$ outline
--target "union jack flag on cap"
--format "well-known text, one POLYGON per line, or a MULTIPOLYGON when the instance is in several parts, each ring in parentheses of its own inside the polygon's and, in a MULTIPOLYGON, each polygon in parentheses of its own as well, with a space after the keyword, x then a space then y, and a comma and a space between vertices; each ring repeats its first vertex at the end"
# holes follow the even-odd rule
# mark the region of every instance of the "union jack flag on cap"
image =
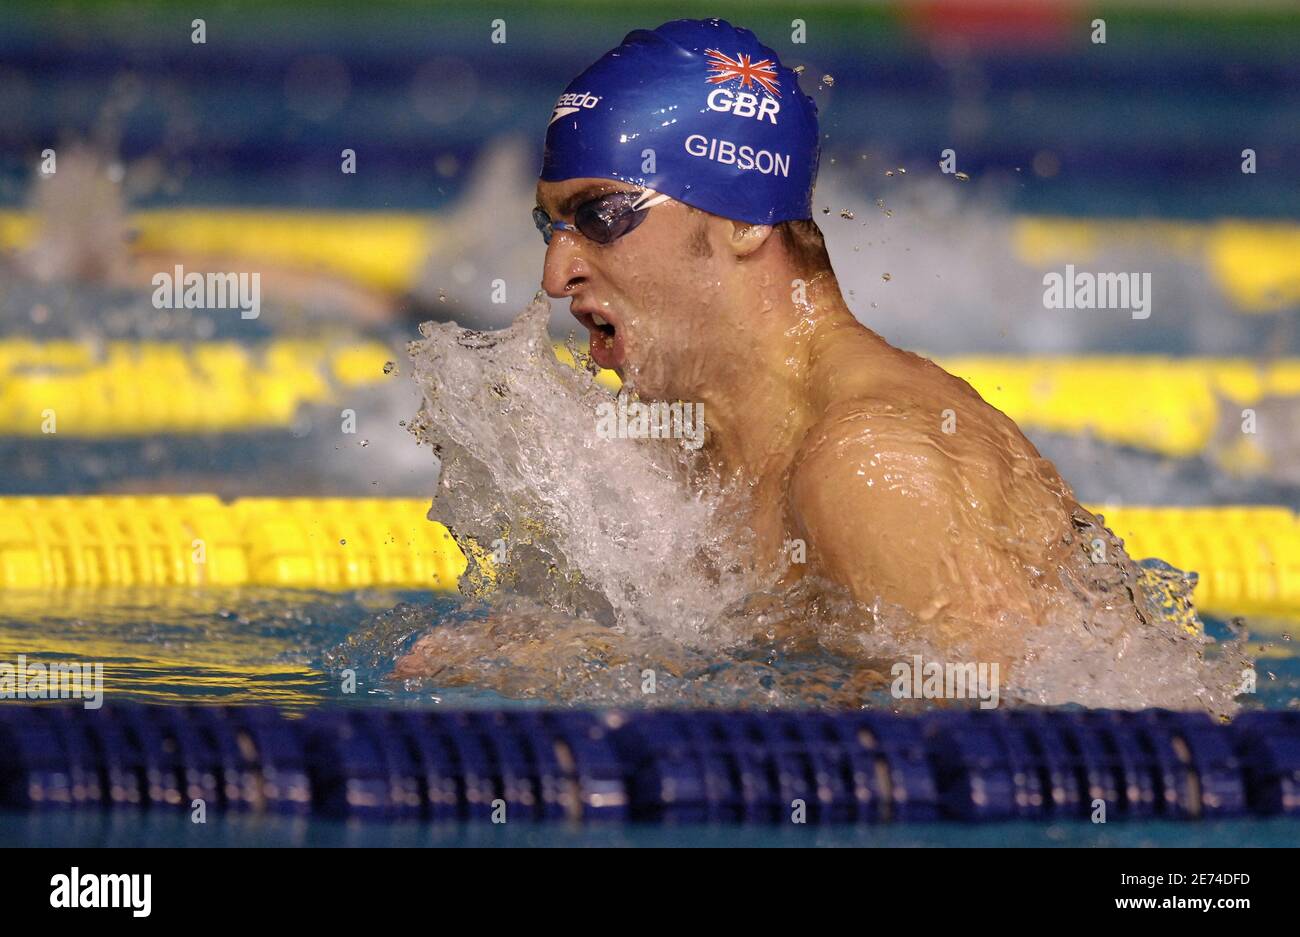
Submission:
POLYGON ((750 54, 741 52, 732 57, 716 49, 710 49, 705 51, 710 63, 710 77, 706 80, 713 85, 738 80, 741 88, 749 89, 752 83, 762 88, 771 94, 780 97, 778 78, 775 60, 766 58, 755 62, 750 54))

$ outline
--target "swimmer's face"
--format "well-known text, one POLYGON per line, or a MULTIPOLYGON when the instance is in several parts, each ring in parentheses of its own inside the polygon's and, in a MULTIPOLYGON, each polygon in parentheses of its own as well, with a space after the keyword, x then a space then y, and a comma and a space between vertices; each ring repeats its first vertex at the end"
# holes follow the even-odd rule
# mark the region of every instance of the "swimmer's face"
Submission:
MULTIPOLYGON (((731 223, 691 208, 673 199, 651 207, 639 225, 607 245, 595 242, 577 230, 554 230, 547 250, 541 286, 552 298, 572 297, 571 312, 589 332, 592 357, 600 366, 614 370, 648 399, 688 394, 706 369, 705 362, 725 339, 726 325, 708 314, 724 279, 719 269, 724 257, 710 245, 711 225, 731 223)), ((555 182, 539 181, 536 204, 554 221, 575 223, 575 211, 586 202, 614 192, 640 193, 641 188, 609 179, 583 178, 555 182)))

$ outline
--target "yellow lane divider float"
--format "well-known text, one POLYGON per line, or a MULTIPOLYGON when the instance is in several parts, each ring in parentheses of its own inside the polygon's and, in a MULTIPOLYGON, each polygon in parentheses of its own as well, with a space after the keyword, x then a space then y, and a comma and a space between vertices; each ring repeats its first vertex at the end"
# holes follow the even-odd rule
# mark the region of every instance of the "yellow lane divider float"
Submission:
MULTIPOLYGON (((154 342, 106 342, 101 348, 73 341, 36 342, 14 339, 0 341, 0 434, 34 436, 47 432, 51 413, 59 436, 105 437, 289 427, 303 405, 340 403, 345 391, 396 379, 383 373, 386 360, 404 361, 404 355, 375 341, 277 339, 251 347, 232 342, 205 342, 188 345, 154 342)), ((1221 423, 1220 411, 1228 408, 1235 424, 1242 409, 1265 397, 1300 397, 1300 358, 1261 364, 1245 359, 1172 358, 1157 356, 1033 357, 966 357, 941 358, 938 363, 970 382, 983 397, 1026 428, 1075 434, 1088 433, 1106 441, 1180 458, 1201 453, 1221 423)), ((611 372, 602 372, 602 383, 616 388, 619 379, 611 372)), ((566 350, 557 345, 557 356, 572 362, 566 350)))
POLYGON ((108 342, 99 348, 73 341, 36 342, 9 339, 0 343, 0 433, 27 436, 49 433, 50 419, 58 436, 102 437, 243 430, 290 426, 301 406, 336 402, 344 389, 373 385, 385 380, 384 367, 396 354, 380 342, 279 339, 251 347, 234 342, 206 342, 189 345, 157 342, 108 342))
POLYGON ((467 562, 444 526, 426 520, 429 502, 417 499, 245 498, 227 504, 211 494, 180 496, 0 496, 0 589, 41 588, 276 585, 302 588, 341 589, 377 586, 453 589, 467 562))
POLYGON ((1300 615, 1300 518, 1286 507, 1258 506, 1193 507, 1090 506, 1090 510, 1103 515, 1106 525, 1125 543, 1126 549, 1134 559, 1157 557, 1180 569, 1199 574, 1194 596, 1198 609, 1219 615, 1300 615))
MULTIPOLYGON (((376 587, 453 589, 467 562, 444 526, 426 519, 429 502, 419 499, 245 498, 226 503, 211 495, 183 496, 53 496, 0 498, 0 589, 257 585, 325 589, 376 587)), ((1182 569, 1197 571, 1201 579, 1194 595, 1200 609, 1219 614, 1283 615, 1300 611, 1300 519, 1285 507, 1186 508, 1097 507, 1134 557, 1157 556, 1182 569)))
POLYGON ((1105 441, 1151 451, 1176 458, 1189 457, 1202 452, 1222 424, 1241 429, 1241 410, 1266 397, 1300 397, 1300 359, 1284 359, 1264 364, 1245 359, 1178 358, 1156 356, 993 357, 970 356, 939 359, 937 363, 968 382, 989 402, 1025 428, 1072 434, 1087 433, 1105 441))

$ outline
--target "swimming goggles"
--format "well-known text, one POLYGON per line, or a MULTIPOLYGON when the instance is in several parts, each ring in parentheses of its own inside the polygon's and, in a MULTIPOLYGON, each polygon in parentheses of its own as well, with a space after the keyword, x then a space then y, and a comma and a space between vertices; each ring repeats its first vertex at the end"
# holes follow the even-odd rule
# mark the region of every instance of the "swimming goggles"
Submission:
POLYGON ((649 209, 668 200, 670 196, 656 193, 648 188, 637 191, 622 191, 610 193, 585 202, 576 209, 574 224, 552 220, 540 206, 533 209, 533 219, 546 244, 550 244, 554 230, 575 230, 596 243, 609 244, 632 231, 644 221, 649 209))

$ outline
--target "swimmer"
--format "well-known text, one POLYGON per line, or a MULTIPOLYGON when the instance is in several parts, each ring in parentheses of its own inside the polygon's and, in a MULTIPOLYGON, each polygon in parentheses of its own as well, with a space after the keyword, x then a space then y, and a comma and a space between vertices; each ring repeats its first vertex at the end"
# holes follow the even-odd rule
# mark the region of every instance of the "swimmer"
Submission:
POLYGON ((696 402, 705 406, 706 456, 724 479, 741 484, 745 524, 756 532, 763 561, 777 568, 786 541, 803 541, 807 563, 790 567, 790 579, 813 573, 845 587, 862 603, 902 606, 928 630, 927 638, 954 652, 1013 667, 1021 635, 1046 621, 1048 593, 1070 586, 1058 580, 1065 554, 1078 551, 1077 532, 1097 520, 1080 506, 1068 486, 1008 417, 985 402, 968 384, 920 356, 894 347, 854 317, 842 295, 811 206, 819 158, 818 110, 789 69, 749 31, 715 20, 681 20, 631 34, 566 87, 550 117, 534 218, 547 243, 542 286, 553 299, 571 299, 571 312, 590 333, 591 356, 648 400, 696 402))
MULTIPOLYGON (((631 34, 568 85, 550 115, 533 219, 547 244, 541 286, 553 299, 571 299, 570 311, 589 332, 590 355, 646 400, 703 404, 705 443, 700 451, 737 502, 726 514, 754 533, 761 571, 785 585, 829 583, 865 607, 861 628, 899 608, 922 642, 953 660, 998 663, 1006 680, 1033 651, 1025 639, 1065 615, 1120 654, 1142 618, 1125 578, 1128 560, 1118 542, 1100 565, 1082 557, 1100 524, 1009 418, 983 401, 970 385, 923 358, 892 346, 855 317, 843 298, 811 206, 820 153, 816 105, 798 86, 796 75, 750 32, 716 20, 681 20, 631 34), (1079 610, 1100 580, 1104 618, 1079 619, 1079 610), (801 542, 804 562, 788 562, 790 542, 801 542)), ((586 619, 564 625, 495 612, 479 630, 433 627, 397 663, 393 676, 497 686, 512 693, 548 673, 568 672, 555 655, 612 661, 644 658, 626 639, 586 619)), ((754 615, 754 639, 797 649, 817 645, 860 663, 863 680, 845 690, 854 699, 871 686, 873 661, 858 633, 828 637, 799 615, 782 615, 779 635, 754 615)))

